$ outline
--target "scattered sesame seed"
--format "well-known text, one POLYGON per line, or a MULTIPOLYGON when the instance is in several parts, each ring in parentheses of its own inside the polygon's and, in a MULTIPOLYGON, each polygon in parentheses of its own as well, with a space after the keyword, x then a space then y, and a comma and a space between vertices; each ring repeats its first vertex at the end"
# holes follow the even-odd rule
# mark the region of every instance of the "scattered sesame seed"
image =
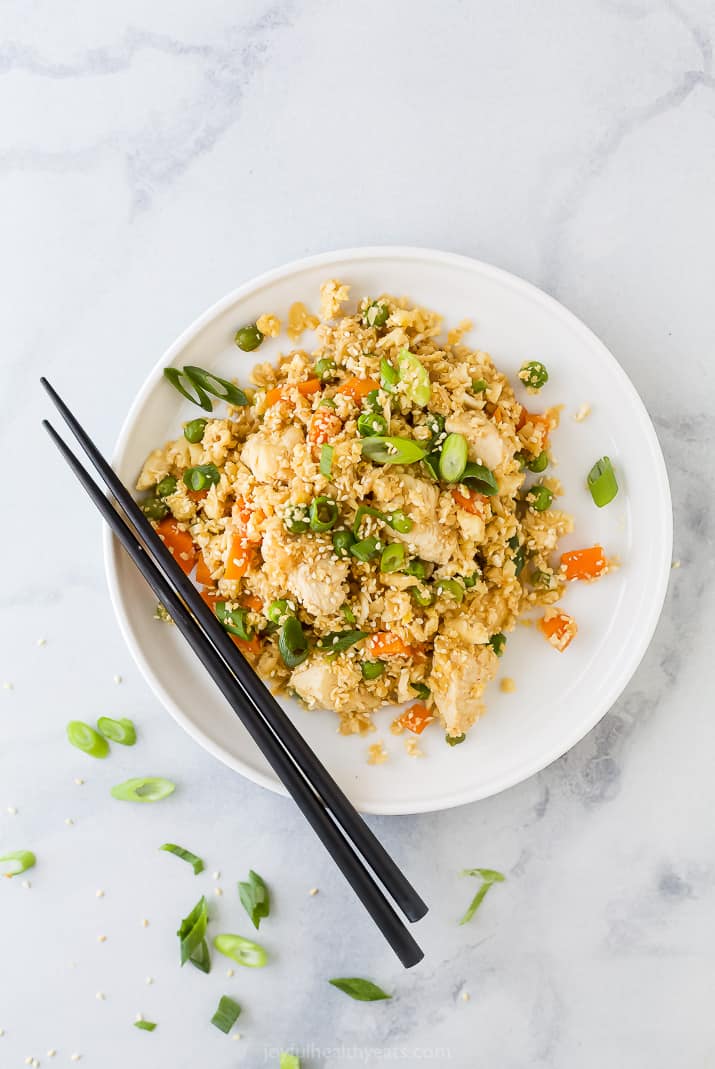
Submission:
POLYGON ((220 879, 221 874, 220 871, 215 871, 212 875, 213 879, 216 880, 220 879))
POLYGON ((102 934, 98 936, 98 942, 102 943, 106 941, 107 940, 107 936, 103 934, 102 934))
POLYGON ((672 569, 679 569, 681 566, 681 561, 679 560, 673 560, 671 566, 672 569))
POLYGON ((81 1060, 81 1054, 77 1053, 73 1053, 71 1056, 70 1060, 76 1062, 80 1060, 81 1060))
POLYGON ((226 972, 227 977, 231 978, 235 975, 235 971, 232 968, 228 968, 226 972))
POLYGON ((122 682, 122 676, 116 673, 113 677, 113 681, 116 685, 120 685, 122 682))
POLYGON ((135 1016, 135 1020, 138 1021, 142 1021, 143 1017, 142 1013, 138 1012, 135 1016))
POLYGON ((0 1028, 0 1037, 4 1036, 5 1034, 5 1030, 2 1028, 0 1028))
POLYGON ((75 824, 73 818, 67 817, 69 818, 65 818, 64 823, 67 825, 71 825, 75 824))
POLYGON ((18 811, 16 807, 12 806, 8 806, 7 811, 9 815, 17 815, 18 811))
POLYGON ((37 646, 42 647, 46 645, 47 640, 43 637, 37 639, 37 646))
POLYGON ((308 893, 309 893, 310 896, 314 896, 318 894, 320 890, 316 887, 310 889, 308 893))
POLYGON ((230 1036, 232 1040, 237 1041, 241 1039, 242 1037, 241 1033, 234 1033, 230 1036))
POLYGON ((103 889, 98 889, 96 892, 96 898, 100 898, 104 897, 105 893, 103 889))
POLYGON ((214 891, 217 896, 222 896, 223 894, 223 890, 222 888, 218 886, 214 888, 214 891))
POLYGON ((145 918, 141 920, 141 926, 145 928, 149 926, 149 920, 145 918))
POLYGON ((466 1002, 470 1000, 471 997, 468 991, 463 991, 461 995, 462 1000, 466 1002))
POLYGON ((33 1056, 29 1056, 25 1058, 24 1063, 24 1064, 32 1066, 34 1059, 31 1057, 33 1056))
POLYGON ((21 884, 22 887, 26 889, 30 889, 31 887, 31 882, 27 880, 23 880, 21 884))
POLYGON ((52 1048, 47 1051, 47 1056, 49 1057, 53 1057, 57 1054, 56 1049, 52 1048))
POLYGON ((149 976, 147 976, 145 981, 147 985, 151 985, 155 982, 154 981, 153 977, 149 976))
POLYGON ((84 785, 85 781, 84 779, 80 777, 76 777, 73 782, 77 785, 84 785))
POLYGON ((4 681, 2 685, 3 685, 3 689, 10 691, 14 689, 13 687, 13 683, 9 681, 4 681))
POLYGON ((106 997, 104 993, 100 991, 99 990, 96 994, 96 999, 100 1001, 105 1001, 106 997))
POLYGON ((575 421, 580 422, 587 418, 591 411, 591 405, 587 403, 583 403, 576 412, 573 417, 575 421))

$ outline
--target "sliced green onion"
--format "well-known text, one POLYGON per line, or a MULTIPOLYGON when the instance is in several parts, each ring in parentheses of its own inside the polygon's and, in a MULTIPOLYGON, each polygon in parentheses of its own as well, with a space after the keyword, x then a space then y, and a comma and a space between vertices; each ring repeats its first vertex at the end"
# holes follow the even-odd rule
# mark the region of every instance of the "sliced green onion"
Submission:
POLYGON ((279 1058, 279 1069, 301 1069, 300 1061, 299 1057, 282 1051, 279 1058))
POLYGON ((240 900, 255 928, 259 928, 261 920, 269 916, 270 908, 270 896, 268 888, 262 878, 252 870, 249 870, 249 876, 248 881, 238 882, 239 896, 240 900))
POLYGON ((169 508, 165 503, 157 497, 149 497, 140 504, 141 510, 147 518, 158 523, 169 514, 169 508))
POLYGON ((332 398, 327 397, 323 397, 320 401, 317 407, 320 408, 324 408, 332 410, 335 410, 337 406, 335 402, 332 398))
POLYGON ((473 462, 468 462, 459 481, 463 483, 472 489, 486 496, 493 496, 498 493, 498 484, 493 472, 488 468, 481 464, 473 462))
POLYGON ((530 460, 526 461, 525 466, 528 470, 534 473, 541 473, 548 467, 549 459, 548 455, 546 451, 542 451, 538 456, 530 460))
POLYGON ((350 624, 355 624, 356 620, 355 614, 349 604, 347 602, 341 606, 341 613, 345 621, 350 624))
POLYGON ((505 878, 503 874, 495 870, 477 868, 465 870, 460 874, 463 876, 480 876, 483 882, 464 915, 459 922, 460 925, 466 924, 474 915, 484 899, 490 888, 497 882, 504 882, 505 878))
POLYGON ((461 603, 464 598, 465 591, 463 585, 455 579, 439 579, 436 584, 436 591, 438 595, 446 594, 453 598, 457 603, 461 603))
POLYGON ((337 366, 334 360, 328 357, 322 357, 316 361, 314 371, 316 376, 323 382, 329 382, 335 379, 337 370, 337 366))
POLYGON ((389 309, 387 305, 373 301, 368 304, 363 314, 363 321, 365 325, 377 328, 382 328, 387 322, 389 315, 389 309))
POLYGON ((417 605, 421 607, 427 607, 433 604, 434 600, 434 595, 426 588, 418 586, 414 586, 409 588, 411 596, 417 605))
POLYGON ((536 568, 531 572, 530 580, 533 586, 550 589, 553 577, 553 573, 544 571, 540 569, 536 568))
POLYGON ((310 526, 308 508, 305 504, 293 504, 287 506, 284 512, 284 525, 290 533, 297 534, 304 533, 309 530, 310 526))
POLYGON ((515 568, 515 577, 519 577, 523 569, 526 556, 526 549, 524 543, 517 548, 517 549, 513 557, 513 561, 515 568))
POLYGON ((405 546, 401 543, 391 543, 382 551, 380 563, 380 570, 385 573, 388 573, 400 570, 405 562, 406 553, 405 546))
POLYGON ((462 734, 456 736, 452 736, 448 734, 445 735, 445 740, 449 746, 454 746, 458 745, 462 743, 466 740, 466 734, 462 733, 462 734))
POLYGON ((220 953, 241 965, 249 967, 263 967, 267 961, 267 954, 263 947, 238 935, 226 933, 215 936, 213 940, 213 945, 220 953))
POLYGON ((320 462, 319 469, 321 474, 327 478, 331 475, 334 452, 334 447, 328 444, 323 444, 321 447, 320 462))
POLYGON ((365 505, 360 505, 356 512, 352 530, 355 537, 359 536, 362 521, 365 516, 371 516, 386 522, 386 514, 375 508, 365 505))
POLYGON ((427 451, 425 447, 416 441, 408 438, 376 436, 364 439, 362 446, 362 456, 377 464, 402 464, 407 465, 422 459, 426 455, 427 451))
POLYGON ((177 479, 170 475, 166 475, 157 485, 156 490, 157 497, 162 498, 162 499, 175 493, 177 486, 177 479))
POLYGON ((211 1019, 211 1023, 225 1034, 228 1034, 240 1015, 241 1011, 240 1005, 228 996, 222 996, 219 1001, 218 1007, 211 1019))
POLYGON ((175 784, 168 780, 160 777, 135 777, 111 788, 111 794, 115 799, 134 802, 149 803, 160 801, 172 794, 175 789, 175 784))
POLYGON ((383 357, 380 363, 380 383, 382 389, 389 393, 393 393, 399 381, 399 372, 391 365, 387 359, 383 357))
POLYGON ((369 633, 361 630, 354 629, 341 632, 329 632, 319 640, 317 644, 318 648, 329 653, 337 653, 342 652, 367 637, 369 633))
POLYGON ((68 741, 79 750, 93 757, 104 759, 109 753, 109 746, 107 740, 90 726, 82 721, 69 721, 66 730, 68 741))
POLYGON ((199 970, 208 975, 211 970, 211 961, 209 947, 206 938, 203 938, 197 947, 190 956, 188 960, 193 965, 199 970))
POLYGON ((481 378, 472 381, 472 388, 473 392, 478 393, 484 392, 488 387, 488 382, 481 378))
POLYGON ((2 874, 6 877, 11 878, 24 872, 36 864, 36 856, 32 851, 26 850, 19 850, 6 853, 0 857, 0 863, 9 863, 11 868, 2 874))
POLYGON ((157 1022, 152 1022, 144 1019, 140 1019, 133 1022, 134 1026, 138 1029, 150 1032, 153 1032, 157 1026, 157 1022))
POLYGON ((426 579, 431 573, 431 565, 427 562, 419 558, 415 558, 410 560, 403 570, 407 574, 420 579, 426 579))
POLYGON ((367 562, 373 559, 380 551, 378 547, 380 543, 376 537, 370 535, 370 537, 354 543, 349 547, 349 553, 357 559, 363 562, 367 562))
POLYGON ((131 746, 135 744, 136 740, 136 731, 133 722, 125 717, 117 720, 107 717, 100 717, 97 722, 97 727, 102 736, 111 741, 124 745, 131 746))
POLYGON ((488 643, 492 648, 497 657, 502 657, 507 640, 505 634, 500 632, 492 635, 488 641, 488 643))
POLYGON ((618 492, 618 484, 612 464, 608 457, 604 456, 597 461, 589 472, 587 479, 587 484, 594 502, 599 508, 605 506, 615 498, 618 492))
POLYGON ((480 577, 479 571, 475 571, 475 572, 468 576, 463 576, 462 581, 466 589, 472 588, 475 586, 480 577))
POLYGON ((309 514, 310 520, 310 528, 316 532, 324 532, 333 528, 339 517, 339 508, 336 501, 324 495, 320 495, 313 500, 310 506, 309 514))
POLYGON ((365 662, 361 666, 361 672, 364 679, 369 681, 379 678, 384 672, 386 665, 384 661, 378 660, 365 662))
POLYGON ((193 444, 199 444, 202 440, 208 420, 202 418, 198 418, 185 423, 183 433, 187 441, 193 444))
POLYGON ((173 843, 165 843, 159 848, 178 857, 192 866, 195 876, 204 870, 204 863, 197 855, 173 843))
POLYGON ((309 651, 308 640, 298 619, 294 616, 289 616, 282 624, 278 633, 278 643, 280 655, 287 667, 294 668, 303 662, 308 656, 309 651))
POLYGON ((206 898, 202 896, 187 916, 183 918, 176 933, 180 941, 180 959, 182 967, 198 949, 205 937, 208 920, 208 916, 206 898))
POLYGON ((523 364, 517 376, 529 389, 536 390, 541 389, 546 383, 549 377, 548 372, 544 364, 539 361, 534 360, 523 364))
POLYGON ((164 369, 164 375, 166 378, 179 393, 192 403, 196 404, 211 413, 213 407, 213 403, 207 393, 198 385, 194 383, 178 368, 170 367, 164 369), (183 382, 185 381, 194 389, 195 395, 190 394, 183 382))
POLYGON ((398 355, 398 367, 400 379, 406 386, 405 392, 408 399, 417 405, 424 407, 429 403, 431 396, 431 387, 429 375, 427 370, 419 359, 407 349, 402 349, 398 355))
POLYGON ((466 438, 458 433, 452 433, 447 436, 441 450, 439 460, 439 473, 441 478, 448 482, 453 483, 459 482, 466 468, 468 456, 468 446, 466 438))
POLYGON ((270 603, 266 611, 266 617, 271 623, 280 624, 284 621, 286 617, 294 613, 290 606, 288 601, 284 599, 277 599, 270 603))
POLYGON ((415 691, 419 698, 424 701, 428 699, 431 695, 431 691, 429 687, 419 681, 418 683, 410 683, 411 688, 415 691))
POLYGON ((430 432, 430 448, 439 444, 445 429, 445 418, 441 413, 430 412, 426 420, 426 425, 430 432))
POLYGON ((542 484, 537 483, 528 490, 525 496, 526 501, 534 510, 539 512, 547 510, 553 502, 553 491, 548 487, 542 484))
POLYGON ((440 454, 436 451, 432 451, 423 458, 423 462, 426 467, 429 474, 435 481, 439 479, 439 460, 440 454))
POLYGON ((352 532, 345 530, 333 531, 332 537, 333 549, 337 557, 344 557, 348 555, 351 547, 355 540, 352 532))
POLYGON ((386 516, 386 521, 389 526, 400 533, 408 533, 414 525, 413 520, 400 509, 386 516))
POLYGON ((239 349, 245 352, 251 352, 258 348, 265 337, 254 322, 238 329, 235 335, 235 343, 239 349))
POLYGON ((216 615, 224 630, 232 634, 245 641, 250 641, 253 636, 253 629, 247 625, 248 610, 244 607, 239 606, 231 610, 227 609, 225 601, 215 601, 215 608, 216 615))
POLYGON ((220 473, 217 467, 213 464, 207 464, 188 468, 183 474, 183 481, 189 490, 196 491, 201 491, 209 487, 217 484, 220 480, 220 473))
POLYGON ((387 420, 380 412, 363 412, 358 418, 357 423, 358 434, 362 437, 383 436, 387 433, 388 427, 387 420))
POLYGON ((237 407, 247 406, 249 402, 246 394, 232 383, 204 369, 194 366, 185 366, 183 370, 195 388, 204 390, 221 400, 237 407))
POLYGON ((379 389, 374 389, 368 393, 365 399, 365 408, 374 412, 382 412, 382 408, 379 396, 379 389))
POLYGON ((393 996, 388 994, 377 985, 367 979, 351 977, 330 979, 329 983, 355 1000, 368 1002, 389 999, 393 996))

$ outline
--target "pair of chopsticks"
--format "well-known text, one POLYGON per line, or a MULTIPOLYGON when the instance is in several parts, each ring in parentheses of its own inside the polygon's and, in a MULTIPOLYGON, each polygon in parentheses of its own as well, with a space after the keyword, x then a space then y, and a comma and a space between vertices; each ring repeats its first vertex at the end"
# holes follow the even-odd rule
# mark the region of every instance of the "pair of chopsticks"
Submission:
POLYGON ((417 921, 427 913, 427 906, 352 805, 262 681, 238 651, 189 578, 182 571, 133 498, 50 383, 43 377, 40 381, 117 504, 119 512, 48 421, 42 424, 101 514, 277 774, 405 968, 418 964, 424 954, 376 881, 376 877, 409 921, 417 921))

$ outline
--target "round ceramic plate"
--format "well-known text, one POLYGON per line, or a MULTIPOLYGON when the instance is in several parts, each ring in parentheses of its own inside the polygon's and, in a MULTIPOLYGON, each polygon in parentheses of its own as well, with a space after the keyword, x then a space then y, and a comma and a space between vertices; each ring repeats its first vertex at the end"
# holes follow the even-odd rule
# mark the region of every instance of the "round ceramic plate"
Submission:
MULTIPOLYGON (((566 492, 560 503, 576 520, 563 549, 600 543, 622 566, 595 584, 571 583, 562 604, 578 620, 579 636, 563 655, 553 650, 535 628, 518 627, 508 640, 499 673, 516 681, 514 693, 501 693, 498 678, 486 691, 487 712, 459 747, 449 747, 436 723, 419 738, 424 758, 408 757, 403 738, 389 733, 394 711, 383 709, 375 715, 376 731, 365 738, 339 736, 335 713, 306 710, 288 697, 281 703, 356 806, 364 812, 394 814, 437 810, 484 798, 528 778, 567 751, 599 721, 629 682, 651 639, 663 602, 671 559, 672 523, 670 496, 665 466, 653 426, 631 382, 609 351, 578 319, 534 286, 491 266, 449 253, 400 247, 359 249, 322 255, 287 265, 244 285, 211 308, 170 347, 144 383, 121 431, 113 463, 125 484, 132 486, 148 452, 181 433, 181 422, 198 414, 161 376, 164 366, 197 364, 245 384, 253 361, 275 360, 288 347, 285 335, 264 342, 257 354, 243 354, 233 344, 235 329, 269 311, 285 320, 289 305, 298 299, 317 312, 321 282, 334 277, 350 285, 352 299, 386 292, 405 296, 444 315, 445 330, 470 317, 474 324, 464 343, 491 353, 497 367, 509 374, 520 398, 531 406, 563 405, 561 425, 551 438, 557 474, 566 492), (585 486, 585 476, 597 458, 609 454, 619 475, 620 493, 608 507, 596 509, 585 486), (515 375, 524 360, 543 359, 551 378, 537 401, 523 393, 515 375), (367 763, 369 744, 382 740, 390 758, 378 767, 367 763), (580 423, 573 416, 586 403, 591 413, 580 423)), ((178 722, 209 752, 258 784, 282 791, 276 777, 176 629, 156 622, 152 594, 116 542, 106 535, 106 564, 112 601, 129 648, 152 689, 178 722)), ((305 334, 301 344, 308 350, 315 339, 305 334)))

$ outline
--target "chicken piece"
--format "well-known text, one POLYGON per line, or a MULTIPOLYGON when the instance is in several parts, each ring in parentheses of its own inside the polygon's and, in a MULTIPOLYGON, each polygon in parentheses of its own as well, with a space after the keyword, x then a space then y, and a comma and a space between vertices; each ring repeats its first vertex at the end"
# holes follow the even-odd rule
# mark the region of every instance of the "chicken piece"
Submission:
POLYGON ((451 637, 439 636, 436 641, 431 675, 427 681, 432 690, 435 705, 448 735, 458 736, 466 732, 483 712, 482 694, 486 685, 497 672, 498 659, 489 645, 475 647, 456 643, 451 637))
POLYGON ((331 696, 338 683, 337 671, 321 656, 312 656, 296 668, 290 677, 289 686, 294 689, 310 708, 332 708, 334 704, 331 696))
POLYGON ((497 469, 504 461, 506 454, 504 443, 498 431, 492 422, 479 411, 448 416, 444 427, 448 433, 459 433, 466 438, 468 445, 468 457, 471 462, 480 462, 492 470, 497 469))
POLYGON ((409 532, 403 533, 396 531, 392 531, 392 537, 406 544, 412 553, 427 561, 438 564, 446 564, 457 551, 458 547, 456 532, 441 525, 436 520, 426 521, 416 520, 409 532))
POLYGON ((487 643, 491 633, 476 612, 471 613, 462 611, 459 611, 445 615, 443 622, 443 633, 463 642, 474 645, 481 645, 487 643))
POLYGON ((316 616, 328 616, 339 612, 341 605, 346 601, 348 590, 346 582, 349 567, 348 562, 319 559, 313 563, 302 562, 292 571, 288 579, 288 589, 308 612, 316 616))
POLYGON ((293 449, 303 441, 303 432, 299 426, 292 424, 281 431, 274 440, 262 432, 257 432, 248 438, 241 453, 241 459, 259 482, 268 483, 281 480, 288 481, 293 475, 291 464, 293 449))
POLYGON ((484 542, 485 532, 485 522, 483 517, 479 515, 469 513, 463 509, 457 508, 457 520, 462 534, 465 539, 479 543, 484 542))

